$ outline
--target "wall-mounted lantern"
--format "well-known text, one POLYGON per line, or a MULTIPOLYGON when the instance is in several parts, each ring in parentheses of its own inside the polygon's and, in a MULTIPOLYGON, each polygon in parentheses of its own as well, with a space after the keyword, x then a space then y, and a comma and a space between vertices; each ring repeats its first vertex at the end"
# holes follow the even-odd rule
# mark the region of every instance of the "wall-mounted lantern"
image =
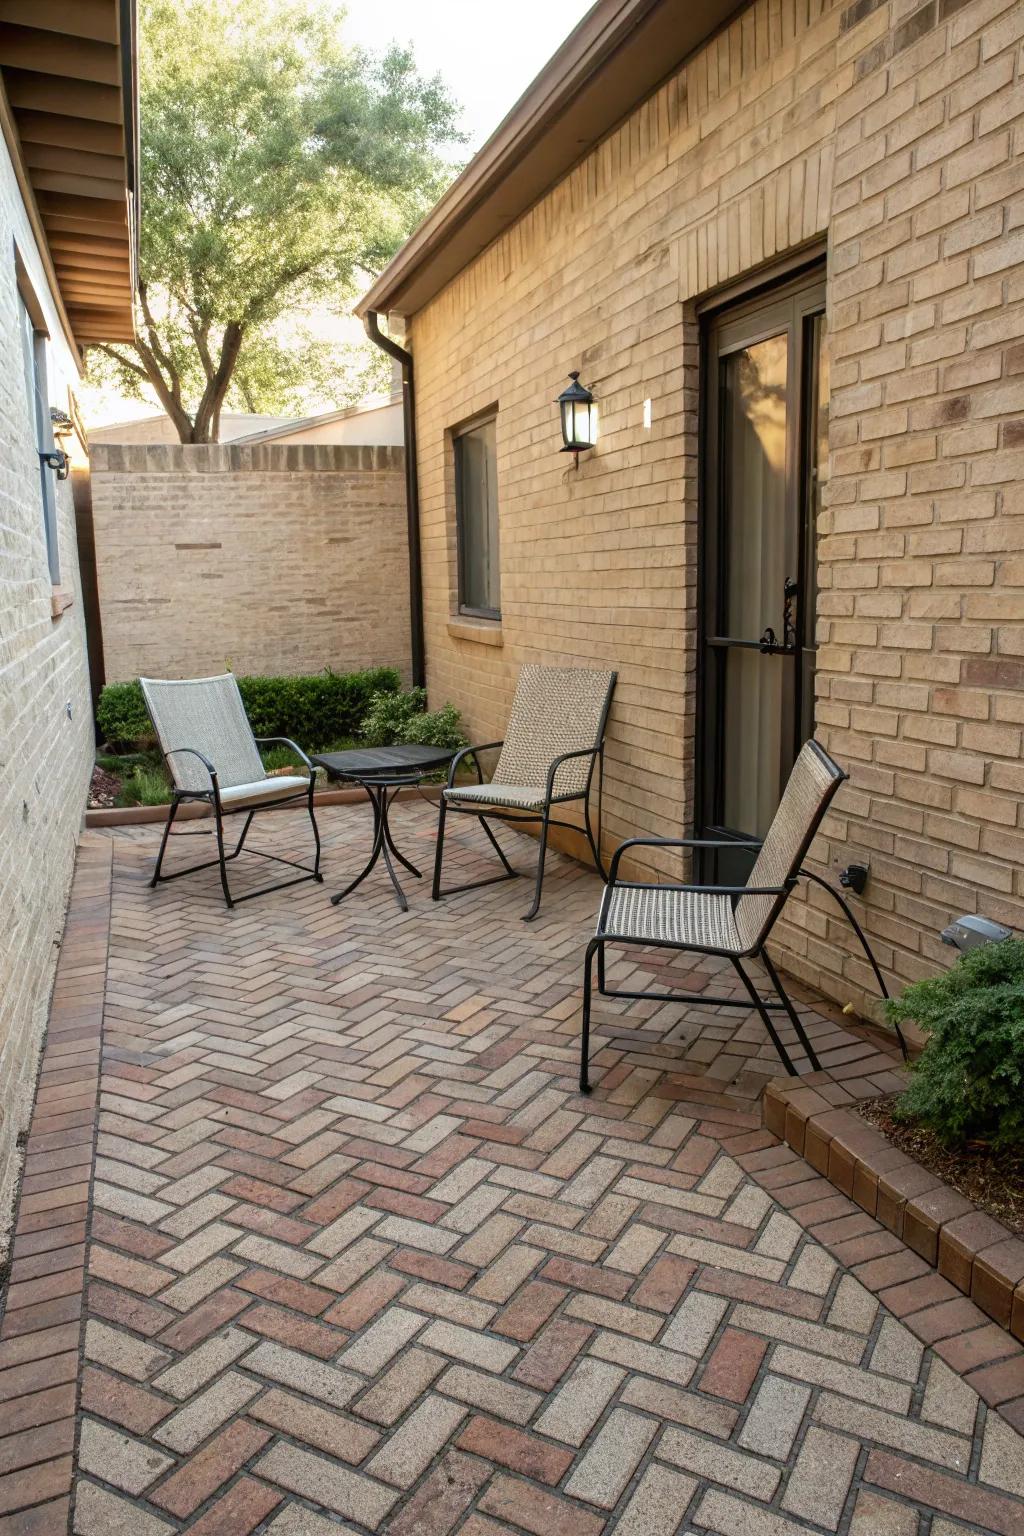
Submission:
POLYGON ((571 383, 558 397, 563 441, 562 451, 573 452, 577 466, 580 452, 587 451, 596 445, 598 430, 598 407, 591 392, 579 383, 579 371, 573 371, 569 376, 571 383))
POLYGON ((70 471, 70 454, 67 450, 67 444, 74 432, 74 424, 72 418, 65 412, 51 405, 50 410, 51 429, 56 446, 51 452, 44 452, 41 456, 48 466, 56 471, 56 478, 61 481, 68 479, 70 471))

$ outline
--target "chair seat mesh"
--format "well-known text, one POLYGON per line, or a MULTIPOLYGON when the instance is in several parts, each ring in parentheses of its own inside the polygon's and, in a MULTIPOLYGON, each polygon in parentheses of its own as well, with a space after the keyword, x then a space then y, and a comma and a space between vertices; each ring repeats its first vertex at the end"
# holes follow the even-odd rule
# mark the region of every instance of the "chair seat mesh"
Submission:
POLYGON ((463 802, 483 807, 487 805, 502 806, 524 810, 541 810, 545 802, 545 791, 543 787, 500 784, 460 786, 445 790, 445 800, 457 804, 463 802))
POLYGON ((617 885, 612 889, 606 913, 598 926, 598 936, 616 936, 642 942, 653 941, 740 954, 745 949, 737 929, 730 896, 687 891, 665 885, 654 887, 617 885))

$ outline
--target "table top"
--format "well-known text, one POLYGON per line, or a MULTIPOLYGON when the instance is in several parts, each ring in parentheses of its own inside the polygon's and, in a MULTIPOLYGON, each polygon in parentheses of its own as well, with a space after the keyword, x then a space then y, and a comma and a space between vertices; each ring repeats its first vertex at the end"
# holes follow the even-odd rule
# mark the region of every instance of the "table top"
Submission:
POLYGON ((313 763, 325 768, 330 777, 373 780, 393 778, 414 779, 448 764, 456 752, 452 749, 414 745, 399 745, 387 747, 348 750, 311 756, 313 763))

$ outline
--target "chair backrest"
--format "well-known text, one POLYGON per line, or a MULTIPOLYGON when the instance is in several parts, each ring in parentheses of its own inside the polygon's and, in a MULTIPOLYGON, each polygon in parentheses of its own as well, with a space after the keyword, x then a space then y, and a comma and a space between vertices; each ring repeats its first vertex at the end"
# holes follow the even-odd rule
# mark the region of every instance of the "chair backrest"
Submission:
MULTIPOLYGON (((557 668, 530 664, 521 667, 502 749, 491 781, 498 784, 535 786, 543 790, 552 761, 563 753, 597 747, 602 740, 617 673, 579 668, 557 668)), ((584 794, 593 765, 592 758, 577 758, 559 768, 552 792, 557 796, 584 794)))
MULTIPOLYGON (((848 774, 813 739, 804 744, 794 765, 780 803, 747 882, 751 887, 783 885, 795 876, 819 827, 830 802, 848 774)), ((753 947, 764 939, 785 898, 768 895, 751 895, 738 898, 735 914, 737 928, 745 947, 753 947)))
MULTIPOLYGON (((139 679, 145 701, 162 750, 166 753, 181 747, 200 751, 216 767, 220 788, 261 781, 266 775, 233 673, 209 678, 179 680, 139 679)), ((176 788, 190 791, 210 789, 210 776, 198 758, 178 753, 167 761, 176 788)))

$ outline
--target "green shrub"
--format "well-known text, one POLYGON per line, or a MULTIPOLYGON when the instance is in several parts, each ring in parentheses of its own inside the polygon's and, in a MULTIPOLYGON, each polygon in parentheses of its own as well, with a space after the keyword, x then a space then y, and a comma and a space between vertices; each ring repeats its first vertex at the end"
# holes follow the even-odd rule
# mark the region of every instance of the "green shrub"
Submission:
POLYGON ((369 746, 408 744, 435 746, 455 751, 467 743, 460 727, 460 714, 451 703, 434 712, 426 712, 426 694, 423 688, 414 688, 406 692, 375 693, 361 727, 363 741, 369 746))
MULTIPOLYGON (((399 674, 392 668, 383 667, 345 674, 324 671, 310 676, 238 677, 239 690, 255 736, 288 736, 307 751, 320 751, 339 738, 355 735, 375 696, 397 692, 401 686, 399 674)), ((101 691, 96 720, 102 737, 113 749, 148 745, 154 737, 138 681, 127 683, 109 684, 101 691)))
POLYGON ((997 1148, 1024 1145, 1024 939, 1010 939, 969 950, 945 974, 914 983, 886 1006, 890 1020, 914 1022, 929 1035, 923 1052, 913 1066, 911 1081, 897 1108, 900 1116, 924 1121, 947 1145, 958 1145, 969 1139, 982 1139, 997 1148))
POLYGON ((122 782, 122 787, 116 798, 117 807, 140 806, 151 806, 169 804, 171 799, 171 783, 168 774, 160 767, 136 766, 122 782))
POLYGON ((153 728, 144 702, 140 684, 136 681, 104 685, 97 707, 97 722, 101 738, 114 749, 148 743, 154 740, 153 728))

